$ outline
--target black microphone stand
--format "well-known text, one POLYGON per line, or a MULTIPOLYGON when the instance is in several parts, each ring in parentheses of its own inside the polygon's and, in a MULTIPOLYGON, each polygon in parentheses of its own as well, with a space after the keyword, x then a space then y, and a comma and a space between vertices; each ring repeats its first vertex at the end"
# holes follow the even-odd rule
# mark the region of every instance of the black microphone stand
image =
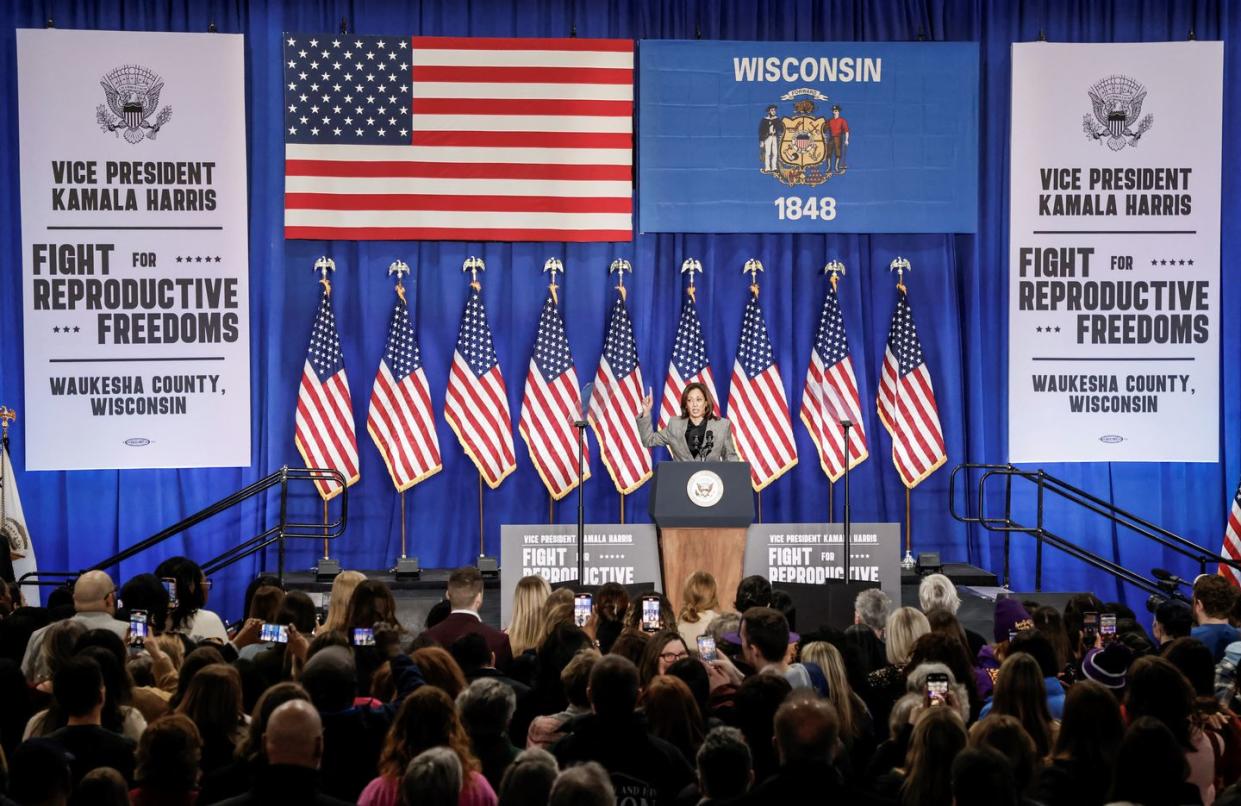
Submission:
POLYGON ((577 578, 579 586, 585 584, 584 577, 585 562, 584 555, 584 532, 585 528, 583 487, 584 465, 585 430, 588 424, 586 418, 574 420, 573 425, 577 431, 577 522, 576 526, 577 562, 577 578))
POLYGON ((843 419, 838 422, 843 429, 844 439, 844 492, 843 515, 843 570, 845 583, 849 582, 851 566, 851 510, 850 487, 850 431, 853 426, 851 420, 843 419))

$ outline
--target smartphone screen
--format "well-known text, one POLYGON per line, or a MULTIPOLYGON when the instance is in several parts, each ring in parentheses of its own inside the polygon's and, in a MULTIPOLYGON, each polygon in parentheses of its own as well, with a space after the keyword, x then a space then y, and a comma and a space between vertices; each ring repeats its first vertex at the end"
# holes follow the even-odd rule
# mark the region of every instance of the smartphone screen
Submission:
POLYGON ((1088 611, 1083 614, 1083 641, 1086 646, 1093 646, 1098 633, 1099 617, 1099 613, 1092 611, 1088 611))
POLYGON ((660 600, 656 597, 642 597, 642 620, 641 625, 643 631, 652 632, 657 632, 660 628, 661 623, 660 614, 660 600))
POLYGON ((593 602, 593 598, 591 594, 576 594, 574 605, 574 618, 575 624, 579 627, 584 627, 589 620, 593 602))
POLYGON ((176 580, 172 578, 162 578, 161 581, 169 596, 169 606, 174 608, 177 604, 176 580))
POLYGON ((266 623, 262 625, 260 633, 260 640, 266 642, 287 643, 288 639, 288 625, 270 623, 266 623))
POLYGON ((926 692, 928 700, 933 703, 942 702, 946 697, 948 690, 949 683, 947 675, 942 673, 932 673, 928 675, 926 683, 926 692))
POLYGON ((1099 632, 1102 637, 1104 642, 1109 642, 1115 638, 1116 632, 1116 615, 1111 613, 1105 613, 1100 615, 1100 621, 1099 632))
POLYGON ((353 645, 358 646, 375 646, 373 631, 371 628, 354 628, 352 638, 353 645))
POLYGON ((697 639, 697 644, 699 653, 702 659, 708 661, 714 661, 718 659, 715 641, 710 635, 700 635, 697 639))

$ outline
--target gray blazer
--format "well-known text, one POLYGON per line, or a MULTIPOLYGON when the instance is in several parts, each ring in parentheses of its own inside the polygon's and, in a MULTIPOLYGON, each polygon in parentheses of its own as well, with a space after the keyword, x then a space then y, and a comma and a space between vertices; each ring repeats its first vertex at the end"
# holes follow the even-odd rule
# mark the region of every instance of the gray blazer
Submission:
POLYGON ((689 420, 679 416, 673 416, 666 428, 656 432, 653 427, 650 414, 638 416, 637 421, 640 437, 647 447, 668 446, 674 461, 696 461, 700 460, 717 461, 741 461, 735 446, 731 431, 731 425, 727 419, 721 418, 707 420, 707 433, 711 435, 713 446, 707 455, 695 460, 689 450, 685 435, 689 420))

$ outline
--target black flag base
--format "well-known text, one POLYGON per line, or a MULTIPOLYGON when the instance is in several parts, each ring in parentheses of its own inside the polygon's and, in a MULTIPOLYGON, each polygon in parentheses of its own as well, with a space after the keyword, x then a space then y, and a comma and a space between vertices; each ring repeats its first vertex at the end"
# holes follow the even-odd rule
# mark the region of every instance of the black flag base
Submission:
POLYGON ((496 558, 485 555, 479 555, 477 561, 477 567, 484 579, 498 578, 499 574, 499 564, 496 558))
POLYGON ((418 580, 421 576, 419 561, 417 557, 411 557, 403 556, 398 558, 393 572, 396 580, 418 580))
POLYGON ((314 569, 315 577, 316 581, 328 581, 333 579, 342 572, 341 566, 339 560, 325 557, 320 559, 314 569))

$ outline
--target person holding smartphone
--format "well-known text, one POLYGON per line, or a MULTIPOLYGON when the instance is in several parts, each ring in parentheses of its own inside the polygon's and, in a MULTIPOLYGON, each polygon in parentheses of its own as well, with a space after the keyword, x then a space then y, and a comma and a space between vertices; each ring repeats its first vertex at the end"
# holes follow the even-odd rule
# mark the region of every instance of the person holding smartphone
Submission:
POLYGON ((780 611, 765 607, 755 607, 749 609, 743 614, 739 630, 740 645, 744 659, 760 674, 777 674, 783 676, 794 689, 814 687, 808 669, 800 663, 785 663, 789 643, 799 640, 790 632, 786 618, 780 611))
POLYGON ((653 392, 649 387, 637 419, 639 434, 646 447, 667 446, 674 461, 741 461, 734 443, 730 421, 716 414, 717 408, 710 391, 704 383, 695 382, 686 385, 681 394, 679 416, 672 417, 666 427, 656 431, 652 423, 653 392))

